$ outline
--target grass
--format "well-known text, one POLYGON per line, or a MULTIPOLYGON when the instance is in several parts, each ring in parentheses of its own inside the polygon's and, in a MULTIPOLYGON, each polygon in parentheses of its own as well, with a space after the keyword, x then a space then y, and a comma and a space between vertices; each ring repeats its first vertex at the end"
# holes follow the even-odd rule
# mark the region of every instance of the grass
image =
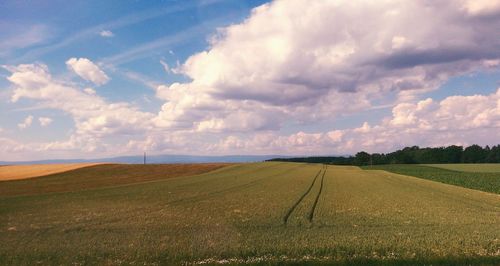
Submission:
POLYGON ((496 173, 500 173, 500 163, 486 163, 482 164, 427 164, 426 166, 441 168, 449 170, 465 172, 475 172, 496 173))
POLYGON ((130 184, 175 177, 194 175, 215 170, 230 164, 217 164, 157 164, 141 165, 119 164, 105 164, 86 167, 71 171, 49 175, 31 179, 4 181, 0 182, 0 195, 5 196, 34 195, 43 193, 68 192, 130 184))
MULTIPOLYGON (((373 166, 366 166, 362 169, 371 170, 383 170, 399 174, 413 176, 427 179, 439 182, 463 187, 473 189, 499 194, 500 194, 500 173, 474 172, 463 172, 457 171, 422 165, 377 165, 373 166)), ((456 169, 462 168, 457 164, 456 169)))
POLYGON ((65 193, 43 193, 26 196, 0 196, 0 265, 64 264, 102 264, 106 265, 219 263, 225 261, 235 264, 286 264, 297 265, 312 264, 406 265, 410 264, 461 265, 475 264, 500 265, 500 198, 496 195, 381 171, 364 171, 356 167, 347 167, 273 162, 234 165, 196 176, 187 176, 121 186, 76 191, 65 193), (286 224, 283 218, 290 212, 286 224))

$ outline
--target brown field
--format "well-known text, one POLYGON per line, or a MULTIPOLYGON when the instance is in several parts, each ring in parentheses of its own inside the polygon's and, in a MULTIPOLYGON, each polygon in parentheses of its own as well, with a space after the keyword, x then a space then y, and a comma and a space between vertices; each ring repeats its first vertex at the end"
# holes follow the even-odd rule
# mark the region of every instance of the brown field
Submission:
MULTIPOLYGON (((95 165, 58 173, 46 175, 37 178, 13 180, 0 182, 0 195, 5 196, 32 195, 44 193, 65 192, 69 192, 106 187, 126 185, 131 184, 165 179, 170 178, 195 175, 206 173, 233 164, 223 163, 208 163, 204 164, 150 164, 146 165, 138 164, 103 164, 95 165)), ((9 166, 2 166, 1 169, 9 166)))
POLYGON ((73 170, 85 167, 97 165, 102 163, 71 163, 67 164, 50 164, 28 165, 8 165, 0 167, 0 181, 13 180, 24 179, 42 176, 54 174, 73 170))

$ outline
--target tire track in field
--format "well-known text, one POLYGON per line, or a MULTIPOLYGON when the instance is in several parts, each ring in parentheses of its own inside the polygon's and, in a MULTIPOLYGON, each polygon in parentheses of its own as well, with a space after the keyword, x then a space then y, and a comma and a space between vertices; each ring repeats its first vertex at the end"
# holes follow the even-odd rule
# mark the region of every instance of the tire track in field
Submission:
POLYGON ((323 167, 322 169, 320 169, 314 178, 313 181, 309 187, 306 191, 295 203, 287 212, 283 218, 283 223, 286 225, 288 221, 289 218, 293 212, 302 201, 309 193, 312 189, 318 177, 321 173, 323 171, 323 167))
POLYGON ((309 214, 308 218, 309 222, 312 222, 317 205, 318 202, 322 192, 324 184, 324 178, 327 170, 327 166, 325 166, 324 169, 321 180, 320 187, 319 191, 317 195, 310 211, 309 214))
MULTIPOLYGON (((138 213, 131 215, 127 216, 128 219, 132 218, 143 217, 151 214, 156 213, 162 210, 167 206, 173 206, 186 203, 193 203, 208 199, 210 198, 224 193, 237 191, 257 185, 262 181, 268 179, 277 177, 282 176, 300 167, 300 166, 290 168, 286 169, 278 173, 256 179, 252 181, 232 186, 222 189, 212 191, 202 194, 191 196, 186 197, 168 201, 163 205, 161 205, 156 209, 148 211, 144 211, 142 207, 138 208, 137 211, 129 211, 129 213, 138 213)), ((111 218, 104 221, 99 221, 95 223, 90 223, 91 226, 96 225, 104 223, 109 223, 121 221, 124 219, 122 218, 111 218)))

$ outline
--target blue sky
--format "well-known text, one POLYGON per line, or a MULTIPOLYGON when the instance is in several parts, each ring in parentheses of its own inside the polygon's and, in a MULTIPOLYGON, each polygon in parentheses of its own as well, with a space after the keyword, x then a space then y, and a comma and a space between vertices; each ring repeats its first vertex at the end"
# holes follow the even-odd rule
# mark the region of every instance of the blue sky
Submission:
POLYGON ((500 38, 497 33, 500 22, 500 1, 444 1, 433 3, 414 1, 390 1, 382 3, 368 3, 341 1, 241 1, 227 0, 171 1, 1 1, 0 13, 0 160, 72 158, 91 158, 118 155, 140 154, 144 150, 154 154, 347 154, 362 150, 384 152, 410 145, 428 146, 481 144, 486 145, 498 144, 500 139, 500 69, 500 38))

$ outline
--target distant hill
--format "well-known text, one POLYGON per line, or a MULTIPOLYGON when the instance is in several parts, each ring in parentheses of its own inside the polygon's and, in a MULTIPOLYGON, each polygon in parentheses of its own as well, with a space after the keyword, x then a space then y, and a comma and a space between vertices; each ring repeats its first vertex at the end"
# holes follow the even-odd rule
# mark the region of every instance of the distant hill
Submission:
MULTIPOLYGON (((228 163, 249 162, 259 162, 278 157, 283 158, 288 158, 288 156, 272 155, 238 155, 216 156, 201 156, 179 155, 153 155, 151 156, 147 156, 147 163, 150 164, 175 163, 205 163, 224 162, 228 163)), ((0 165, 11 165, 34 164, 68 163, 84 163, 101 162, 120 163, 143 164, 143 156, 120 156, 122 157, 117 157, 94 159, 60 159, 48 160, 26 161, 18 161, 12 162, 4 161, 0 161, 0 165)))

